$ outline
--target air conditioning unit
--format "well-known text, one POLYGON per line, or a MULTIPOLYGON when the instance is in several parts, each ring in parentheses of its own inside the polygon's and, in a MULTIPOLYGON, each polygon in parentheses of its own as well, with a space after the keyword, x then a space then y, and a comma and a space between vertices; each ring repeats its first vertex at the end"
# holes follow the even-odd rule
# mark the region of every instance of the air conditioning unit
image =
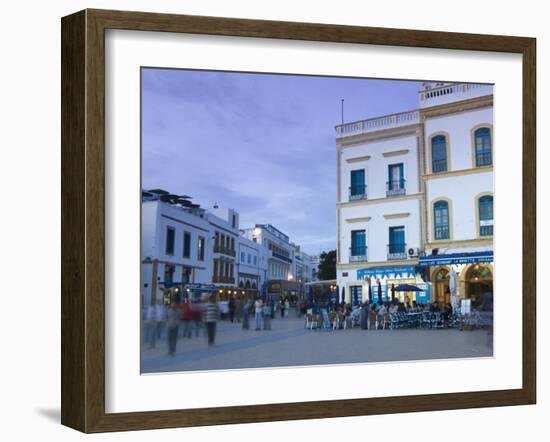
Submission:
POLYGON ((407 252, 409 258, 418 257, 420 252, 421 251, 417 248, 409 248, 407 252))

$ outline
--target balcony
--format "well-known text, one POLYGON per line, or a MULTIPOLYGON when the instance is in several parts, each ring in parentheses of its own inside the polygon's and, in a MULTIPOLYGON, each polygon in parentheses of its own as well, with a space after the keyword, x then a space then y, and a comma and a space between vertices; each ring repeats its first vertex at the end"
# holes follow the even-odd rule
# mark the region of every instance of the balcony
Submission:
POLYGON ((490 151, 488 152, 477 152, 476 155, 476 166, 479 167, 489 166, 492 165, 492 155, 490 151))
POLYGON ((349 187, 349 201, 363 200, 367 199, 367 186, 365 185, 355 185, 349 187))
POLYGON ((272 257, 276 258, 283 261, 287 263, 292 263, 292 259, 291 259, 288 257, 275 252, 276 251, 272 251, 272 257))
POLYGON ((236 251, 232 249, 230 249, 220 245, 215 245, 214 248, 214 253, 219 253, 234 257, 236 256, 236 251))
POLYGON ((387 253, 387 259, 390 260, 397 260, 406 259, 407 257, 406 248, 406 244, 402 243, 393 243, 387 245, 388 252, 387 253))
POLYGON ((386 129, 400 127, 419 123, 419 111, 408 111, 369 119, 352 122, 336 126, 336 137, 340 138, 368 133, 386 129))
POLYGON ((445 159, 439 159, 437 160, 433 160, 432 163, 432 172, 435 173, 446 172, 447 170, 447 160, 445 159))
POLYGON ((397 180, 393 180, 386 182, 386 196, 391 197, 389 196, 394 196, 405 195, 406 193, 405 183, 406 179, 399 179, 397 180))
POLYGON ((421 108, 429 107, 469 99, 492 95, 493 93, 493 89, 492 85, 488 84, 458 83, 450 83, 435 87, 425 88, 419 91, 419 99, 421 108))
POLYGON ((368 262, 367 253, 367 246, 358 246, 354 247, 350 247, 349 252, 349 262, 352 263, 368 262))
POLYGON ((213 275, 213 283, 220 283, 229 284, 233 284, 235 283, 235 279, 234 277, 224 276, 215 275, 214 277, 213 275))

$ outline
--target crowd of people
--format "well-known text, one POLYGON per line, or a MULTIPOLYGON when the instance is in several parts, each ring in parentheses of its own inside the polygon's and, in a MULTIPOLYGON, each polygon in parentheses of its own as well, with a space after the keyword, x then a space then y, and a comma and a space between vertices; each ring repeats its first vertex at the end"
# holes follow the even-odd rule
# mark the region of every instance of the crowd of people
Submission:
POLYGON ((427 324, 433 325, 436 317, 439 324, 451 324, 453 319, 460 313, 451 304, 435 303, 417 304, 415 300, 411 303, 405 303, 395 300, 387 302, 376 302, 368 301, 353 306, 349 304, 319 304, 307 310, 306 317, 306 327, 320 329, 344 329, 358 325, 363 329, 384 329, 403 324, 421 326, 428 319, 427 324))
POLYGON ((142 316, 143 324, 143 343, 149 349, 155 348, 158 340, 166 338, 168 345, 168 354, 174 357, 179 337, 190 339, 204 334, 207 338, 208 345, 211 346, 215 344, 217 324, 219 320, 226 320, 232 323, 241 323, 242 330, 250 330, 252 325, 257 330, 271 330, 271 323, 279 310, 281 319, 288 317, 291 306, 288 298, 281 298, 277 303, 272 299, 264 299, 258 297, 242 301, 238 298, 217 301, 215 295, 205 295, 199 300, 191 300, 188 296, 180 303, 174 300, 169 304, 165 304, 162 299, 153 304, 144 307, 142 316))

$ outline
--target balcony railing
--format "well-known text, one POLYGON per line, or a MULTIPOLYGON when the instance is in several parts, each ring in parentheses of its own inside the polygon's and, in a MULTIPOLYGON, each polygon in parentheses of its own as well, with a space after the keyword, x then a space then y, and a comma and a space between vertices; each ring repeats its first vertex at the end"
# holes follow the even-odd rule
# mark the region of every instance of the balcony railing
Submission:
POLYGON ((215 275, 214 277, 213 275, 213 282, 216 283, 220 283, 233 284, 235 283, 235 279, 234 277, 224 276, 215 275))
POLYGON ((386 193, 387 196, 391 196, 404 195, 406 192, 405 183, 406 179, 400 179, 396 180, 392 180, 387 182, 386 193))
POLYGON ((272 251, 272 256, 275 258, 279 259, 288 263, 292 263, 292 259, 288 257, 275 252, 276 251, 272 251))
POLYGON ((232 249, 219 245, 214 245, 214 253, 221 253, 230 256, 235 257, 236 255, 236 251, 232 249))
POLYGON ((432 163, 432 171, 433 173, 446 172, 447 170, 447 160, 445 159, 439 159, 437 160, 433 160, 432 163))
POLYGON ((365 185, 355 185, 349 187, 349 201, 351 201, 367 199, 367 186, 365 185))
POLYGON ((352 122, 336 126, 336 134, 337 138, 352 136, 391 128, 405 126, 418 123, 419 121, 419 111, 409 111, 400 113, 382 116, 369 119, 352 122))
POLYGON ((492 157, 491 152, 480 152, 476 153, 476 166, 479 167, 488 166, 492 165, 492 157))
POLYGON ((367 246, 357 246, 355 247, 350 247, 349 260, 350 263, 361 262, 366 262, 368 261, 367 256, 367 246))
POLYGON ((407 257, 406 248, 406 244, 402 243, 392 243, 387 245, 388 252, 387 255, 387 259, 389 260, 393 260, 404 259, 407 257))

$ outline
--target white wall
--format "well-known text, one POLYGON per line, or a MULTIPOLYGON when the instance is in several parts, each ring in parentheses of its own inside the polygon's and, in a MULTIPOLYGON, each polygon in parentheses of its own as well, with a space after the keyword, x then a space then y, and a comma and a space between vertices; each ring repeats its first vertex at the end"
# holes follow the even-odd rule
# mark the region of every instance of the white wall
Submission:
POLYGON ((361 205, 342 208, 340 218, 341 225, 340 234, 340 263, 349 263, 349 249, 351 245, 351 230, 366 230, 368 261, 387 261, 387 246, 389 242, 389 228, 396 226, 405 226, 405 241, 408 247, 419 248, 421 242, 420 219, 420 199, 402 200, 393 200, 389 197, 386 201, 375 204, 361 205), (361 218, 362 217, 370 217, 370 221, 352 222, 346 222, 347 219, 361 218), (385 219, 384 215, 404 214, 405 213, 411 214, 405 217, 385 219))
MULTIPOLYGON (((452 203, 451 221, 454 233, 452 239, 457 241, 474 239, 478 238, 475 205, 477 202, 475 196, 481 193, 493 193, 494 188, 493 175, 492 170, 487 172, 455 176, 427 180, 427 201, 429 212, 428 220, 429 218, 428 235, 430 240, 433 240, 433 202, 440 197, 448 198, 452 203)), ((497 203, 496 195, 493 204, 497 203)))
MULTIPOLYGON (((468 169, 475 167, 475 160, 472 156, 472 152, 471 129, 478 124, 493 124, 493 107, 486 107, 478 110, 432 118, 426 118, 425 127, 426 152, 430 149, 429 140, 430 135, 436 132, 444 131, 449 134, 449 142, 451 153, 451 166, 452 170, 468 169)), ((431 170, 428 164, 426 170, 431 170)), ((426 155, 427 161, 430 156, 426 155)))
MULTIPOLYGON (((431 434, 445 435, 446 442, 462 441, 466 438, 498 440, 520 440, 546 433, 547 416, 550 412, 550 386, 547 373, 550 368, 549 321, 541 320, 550 307, 550 301, 544 296, 538 297, 538 405, 327 419, 108 434, 86 436, 59 425, 60 357, 60 179, 60 79, 60 17, 86 7, 301 21, 357 25, 533 36, 538 37, 538 121, 550 120, 550 36, 544 2, 524 0, 518 8, 496 1, 483 2, 467 0, 443 13, 441 1, 358 2, 351 0, 332 2, 301 2, 280 0, 276 2, 193 0, 178 3, 168 0, 147 1, 83 0, 42 2, 23 0, 4 3, 2 34, 4 60, 10 60, 9 67, 0 71, 3 105, 3 143, 0 179, 3 189, 17 188, 18 192, 6 193, 5 207, 10 207, 20 215, 3 217, 1 234, 4 253, 0 257, 1 275, 9 275, 3 288, 4 293, 20 293, 21 282, 28 278, 28 249, 21 247, 21 236, 15 232, 24 232, 40 264, 34 267, 33 277, 40 281, 41 295, 32 299, 33 307, 26 316, 32 326, 22 328, 21 315, 5 315, 2 325, 7 332, 3 352, 13 361, 3 365, 0 386, 3 392, 1 406, 6 418, 0 431, 5 440, 34 439, 50 439, 60 441, 147 441, 154 437, 161 441, 208 440, 240 441, 245 440, 280 441, 290 437, 326 441, 356 439, 360 433, 373 440, 426 441, 426 427, 431 434), (34 195, 39 190, 41 195, 30 204, 21 194, 34 195), (23 341, 29 345, 27 352, 20 351, 23 341), (39 227, 36 222, 36 214, 41 214, 39 227), (24 97, 33 97, 31 106, 24 97), (21 23, 20 17, 25 17, 25 27, 21 23)), ((546 125, 538 123, 539 207, 538 257, 539 275, 548 267, 549 233, 544 227, 550 222, 550 207, 545 189, 550 188, 550 174, 544 172, 543 167, 550 159, 546 146, 550 145, 550 131, 546 125)))
POLYGON ((341 157, 341 172, 340 201, 344 202, 349 201, 350 174, 351 170, 365 169, 365 177, 368 199, 386 198, 386 183, 388 179, 388 164, 404 163, 404 177, 406 181, 406 190, 407 194, 419 192, 418 181, 417 137, 413 135, 406 135, 383 140, 367 142, 344 148, 341 157), (396 156, 384 157, 382 153, 394 152, 408 149, 406 154, 396 156), (371 156, 367 161, 348 163, 347 159, 359 158, 366 156, 371 156))

